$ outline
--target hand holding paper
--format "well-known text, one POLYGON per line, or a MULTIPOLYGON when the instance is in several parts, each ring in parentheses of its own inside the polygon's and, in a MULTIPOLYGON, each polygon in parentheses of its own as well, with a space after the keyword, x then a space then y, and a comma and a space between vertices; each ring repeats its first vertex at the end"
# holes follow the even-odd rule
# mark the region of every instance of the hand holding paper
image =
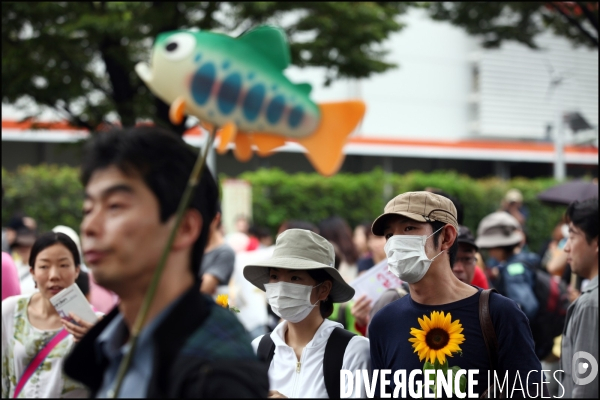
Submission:
POLYGON ((402 281, 399 279, 388 270, 387 260, 384 260, 374 266, 349 284, 355 289, 355 299, 357 299, 361 296, 364 295, 371 300, 371 304, 379 299, 382 293, 388 289, 400 287, 402 281))

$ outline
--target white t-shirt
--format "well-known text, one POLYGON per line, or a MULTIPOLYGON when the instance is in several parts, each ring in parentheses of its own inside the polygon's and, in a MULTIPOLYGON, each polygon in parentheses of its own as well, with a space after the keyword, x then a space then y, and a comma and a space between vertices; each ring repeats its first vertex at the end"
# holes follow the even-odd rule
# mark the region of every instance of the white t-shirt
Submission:
POLYGON ((257 262, 262 261, 271 257, 274 250, 274 245, 270 247, 247 252, 237 253, 235 262, 234 271, 230 280, 229 289, 230 305, 239 308, 240 312, 235 314, 249 333, 258 327, 267 325, 268 321, 267 303, 266 294, 244 278, 243 273, 244 266, 257 262))
POLYGON ((30 272, 30 267, 27 263, 23 263, 20 259, 16 259, 15 262, 19 276, 20 284, 21 294, 32 294, 38 292, 38 290, 35 286, 35 282, 30 272))
MULTIPOLYGON (((9 297, 2 302, 2 398, 12 398, 18 381, 33 358, 52 337, 60 331, 60 329, 46 331, 35 328, 30 324, 27 314, 27 307, 33 294, 28 294, 9 297)), ((73 336, 69 335, 56 345, 26 383, 19 395, 19 398, 77 398, 88 397, 88 392, 83 385, 67 377, 63 372, 64 360, 74 346, 73 336)))
MULTIPOLYGON (((276 390, 289 398, 328 398, 323 372, 323 361, 326 343, 334 328, 343 326, 339 323, 325 319, 310 342, 303 349, 300 360, 298 360, 293 349, 285 343, 284 336, 287 329, 287 321, 281 322, 270 335, 276 347, 274 355, 268 371, 270 390, 276 390)), ((342 369, 350 370, 355 377, 355 370, 369 370, 371 362, 369 340, 361 336, 355 336, 350 340, 344 354, 342 369)), ((253 348, 256 353, 262 336, 252 341, 253 348)), ((365 386, 361 385, 360 397, 366 397, 365 386)))

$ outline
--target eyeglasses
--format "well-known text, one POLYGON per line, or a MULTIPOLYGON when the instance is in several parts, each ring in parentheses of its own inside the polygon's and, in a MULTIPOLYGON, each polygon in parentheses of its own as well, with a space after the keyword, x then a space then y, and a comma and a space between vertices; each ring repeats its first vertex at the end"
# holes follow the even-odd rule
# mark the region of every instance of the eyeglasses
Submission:
POLYGON ((461 258, 456 258, 455 262, 464 265, 475 265, 477 260, 475 257, 459 257, 461 258))

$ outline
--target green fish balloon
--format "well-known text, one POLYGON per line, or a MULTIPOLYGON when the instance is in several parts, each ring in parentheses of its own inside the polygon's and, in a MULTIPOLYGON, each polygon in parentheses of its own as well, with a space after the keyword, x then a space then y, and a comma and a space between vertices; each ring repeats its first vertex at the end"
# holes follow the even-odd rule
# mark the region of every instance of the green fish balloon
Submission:
POLYGON ((347 138, 358 125, 365 113, 365 104, 358 100, 319 104, 315 104, 309 96, 312 87, 308 84, 294 84, 285 77, 282 71, 290 65, 289 45, 283 30, 270 26, 260 26, 235 38, 214 32, 181 30, 163 33, 156 38, 150 66, 144 63, 136 64, 136 72, 154 94, 170 105, 170 120, 176 124, 181 123, 185 114, 196 116, 206 127, 219 126, 220 141, 216 150, 221 154, 225 153, 230 143, 235 142, 234 154, 239 161, 248 161, 252 156, 252 145, 256 146, 259 155, 265 156, 289 140, 298 142, 306 148, 308 158, 318 172, 327 176, 336 173, 344 160, 343 147, 347 138))

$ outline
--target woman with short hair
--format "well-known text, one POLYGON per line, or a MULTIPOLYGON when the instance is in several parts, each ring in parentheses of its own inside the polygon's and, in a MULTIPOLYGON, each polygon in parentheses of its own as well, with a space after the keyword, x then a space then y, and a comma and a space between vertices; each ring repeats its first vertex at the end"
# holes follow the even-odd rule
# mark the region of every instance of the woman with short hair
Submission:
MULTIPOLYGON (((340 324, 326 318, 333 312, 333 302, 346 302, 354 296, 354 289, 347 284, 334 267, 334 248, 327 240, 311 231, 299 229, 289 229, 278 236, 272 257, 260 263, 248 265, 244 268, 244 275, 246 279, 260 289, 266 291, 267 300, 274 312, 283 319, 271 334, 258 337, 251 343, 259 358, 269 363, 270 397, 326 397, 340 397, 340 369, 350 370, 354 376, 356 370, 370 370, 370 352, 368 339, 350 333, 340 324)), ((361 385, 361 396, 365 398, 364 385, 361 385)))

